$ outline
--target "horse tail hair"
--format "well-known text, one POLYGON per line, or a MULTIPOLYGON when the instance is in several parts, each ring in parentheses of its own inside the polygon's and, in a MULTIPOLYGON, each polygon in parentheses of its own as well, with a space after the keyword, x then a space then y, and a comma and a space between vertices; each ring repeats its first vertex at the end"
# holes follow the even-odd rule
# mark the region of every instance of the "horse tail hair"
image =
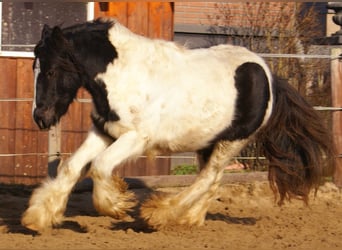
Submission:
POLYGON ((276 199, 279 205, 283 204, 285 199, 298 198, 302 200, 308 205, 308 195, 313 188, 316 191, 324 176, 332 175, 334 170, 333 159, 335 152, 331 134, 322 121, 322 119, 310 104, 286 81, 281 79, 275 78, 273 84, 274 101, 272 113, 266 125, 259 131, 256 139, 259 151, 268 160, 269 166, 268 178, 276 199), (278 193, 280 196, 278 201, 278 193))

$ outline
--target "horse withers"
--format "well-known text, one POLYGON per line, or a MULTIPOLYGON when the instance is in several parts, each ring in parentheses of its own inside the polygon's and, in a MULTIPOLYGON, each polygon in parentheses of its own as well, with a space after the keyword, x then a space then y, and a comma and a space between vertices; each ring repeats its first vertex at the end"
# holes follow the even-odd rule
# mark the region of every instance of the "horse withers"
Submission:
POLYGON ((269 179, 274 192, 278 191, 280 204, 288 197, 298 197, 306 200, 311 189, 317 187, 324 170, 322 162, 332 156, 331 138, 315 111, 288 83, 273 77, 264 60, 246 48, 229 45, 220 45, 209 48, 191 50, 169 41, 149 39, 133 33, 114 19, 99 19, 65 28, 44 26, 40 42, 34 48, 35 96, 33 107, 33 117, 40 129, 47 129, 56 124, 67 111, 79 88, 83 87, 90 93, 93 103, 92 117, 93 125, 86 139, 73 155, 59 167, 57 178, 49 178, 33 193, 21 223, 28 228, 39 231, 62 222, 68 198, 75 184, 86 172, 93 180, 93 203, 99 213, 115 217, 122 217, 136 204, 134 196, 122 179, 112 175, 113 169, 123 163, 135 159, 143 154, 154 155, 166 153, 196 151, 201 171, 192 185, 175 195, 154 195, 141 205, 141 216, 153 227, 161 227, 170 223, 194 225, 202 225, 211 200, 215 197, 225 167, 251 140, 256 140, 262 147, 262 151, 269 161, 269 179), (90 169, 85 167, 91 162, 90 169))

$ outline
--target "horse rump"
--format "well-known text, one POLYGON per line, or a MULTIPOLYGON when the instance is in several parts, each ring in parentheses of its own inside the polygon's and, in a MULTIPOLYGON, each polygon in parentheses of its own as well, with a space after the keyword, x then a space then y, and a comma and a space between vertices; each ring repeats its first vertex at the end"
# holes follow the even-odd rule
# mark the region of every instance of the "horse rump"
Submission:
POLYGON ((257 134, 257 142, 259 153, 265 156, 269 163, 269 168, 268 179, 277 201, 278 192, 280 196, 277 204, 282 205, 285 199, 296 198, 302 199, 308 205, 308 196, 313 187, 316 191, 321 182, 321 178, 332 174, 334 170, 333 158, 334 156, 334 149, 332 137, 319 115, 289 83, 283 79, 275 78, 273 84, 274 97, 273 112, 268 122, 257 134))

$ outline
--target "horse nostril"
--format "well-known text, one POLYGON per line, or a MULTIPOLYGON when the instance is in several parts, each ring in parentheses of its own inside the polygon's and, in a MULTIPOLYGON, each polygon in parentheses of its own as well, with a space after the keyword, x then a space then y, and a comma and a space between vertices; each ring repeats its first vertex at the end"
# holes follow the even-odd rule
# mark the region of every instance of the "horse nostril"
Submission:
POLYGON ((45 112, 40 109, 36 108, 33 113, 34 120, 38 120, 42 118, 44 113, 45 112))
POLYGON ((33 118, 35 122, 38 126, 40 129, 44 129, 48 128, 48 127, 45 120, 45 111, 40 109, 35 109, 33 113, 33 118))
POLYGON ((36 108, 33 112, 33 119, 40 129, 49 129, 51 126, 55 125, 58 121, 58 119, 54 110, 55 109, 47 108, 36 108))

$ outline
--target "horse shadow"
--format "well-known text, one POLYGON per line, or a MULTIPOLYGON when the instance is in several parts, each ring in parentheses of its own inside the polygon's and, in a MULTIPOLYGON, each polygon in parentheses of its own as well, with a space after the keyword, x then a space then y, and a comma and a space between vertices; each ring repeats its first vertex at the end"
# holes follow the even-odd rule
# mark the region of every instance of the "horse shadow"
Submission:
POLYGON ((36 235, 37 233, 22 226, 21 223, 21 217, 23 213, 27 207, 28 202, 32 192, 35 186, 30 186, 14 184, 0 184, 0 226, 5 227, 4 231, 8 233, 17 233, 27 235, 36 235))
MULTIPOLYGON (((87 233, 88 231, 87 227, 80 225, 78 222, 67 219, 72 217, 81 215, 95 217, 102 216, 98 214, 93 205, 92 198, 92 190, 93 184, 91 179, 86 179, 80 183, 79 182, 70 196, 65 214, 66 219, 58 228, 66 229, 71 230, 75 232, 82 233, 87 233)), ((147 186, 144 182, 135 178, 125 178, 125 180, 128 184, 130 190, 134 193, 137 200, 138 201, 135 207, 134 207, 126 214, 133 219, 129 221, 118 221, 116 220, 111 223, 109 230, 119 231, 120 230, 132 230, 136 232, 150 233, 155 231, 139 216, 140 212, 140 207, 143 200, 147 199, 153 191, 152 189, 147 186)))
POLYGON ((247 217, 234 217, 227 215, 226 215, 219 213, 207 213, 206 218, 206 220, 218 221, 222 221, 227 223, 228 224, 232 224, 249 225, 255 225, 260 219, 261 218, 247 217))
MULTIPOLYGON (((148 189, 147 192, 142 192, 141 189, 138 189, 134 192, 140 192, 137 194, 139 202, 130 214, 131 217, 135 219, 134 221, 124 222, 126 221, 116 222, 112 222, 111 230, 132 230, 137 233, 152 233, 158 230, 153 228, 144 220, 140 217, 140 209, 141 205, 145 200, 149 198, 150 194, 154 192, 152 189, 148 189)), ((219 213, 212 213, 208 212, 206 216, 206 221, 222 221, 228 224, 249 225, 255 225, 261 218, 247 217, 236 217, 225 214, 219 213)), ((173 226, 166 226, 166 230, 170 229, 173 226)), ((190 226, 183 225, 184 229, 190 226)))
MULTIPOLYGON (((124 222, 112 223, 111 231, 112 230, 116 231, 119 230, 132 230, 137 233, 152 233, 157 231, 157 229, 155 229, 149 226, 142 218, 138 217, 137 218, 137 219, 131 222, 124 222)), ((206 221, 222 221, 228 224, 251 225, 251 226, 256 224, 259 219, 251 217, 234 217, 218 213, 212 214, 213 213, 208 213, 206 217, 206 221)), ((184 228, 188 228, 190 226, 183 226, 184 228)), ((166 227, 167 231, 171 227, 166 227)))
POLYGON ((114 231, 123 230, 125 231, 130 230, 139 233, 152 233, 157 231, 147 224, 147 223, 144 219, 140 217, 140 208, 143 202, 150 197, 150 196, 154 191, 143 182, 137 179, 132 178, 125 181, 128 182, 130 187, 135 188, 131 191, 133 191, 135 195, 138 202, 137 203, 128 214, 134 220, 130 221, 124 221, 112 222, 112 226, 109 228, 114 231))
MULTIPOLYGON (((6 226, 6 233, 15 233, 27 235, 40 235, 38 232, 28 229, 21 225, 21 216, 27 207, 30 196, 35 187, 29 187, 22 185, 4 185, 0 184, 0 226, 6 226)), ((79 233, 87 233, 88 231, 87 227, 71 219, 72 217, 81 215, 95 217, 99 216, 92 204, 92 196, 91 192, 92 186, 89 182, 75 189, 70 196, 65 214, 65 220, 62 224, 55 228, 67 229, 79 233)), ((113 221, 108 229, 114 231, 125 230, 133 230, 134 232, 151 233, 155 232, 156 230, 148 225, 140 216, 140 206, 154 191, 150 188, 146 187, 143 183, 137 183, 136 179, 134 183, 130 188, 135 194, 138 201, 137 205, 127 214, 133 219, 129 221, 113 221)), ((251 225, 255 225, 259 219, 252 217, 235 217, 219 213, 208 213, 206 217, 206 221, 222 221, 230 224, 251 225)))
MULTIPOLYGON (((148 187, 142 182, 141 183, 136 179, 128 181, 130 188, 134 193, 138 202, 137 203, 128 214, 131 220, 127 221, 123 220, 123 221, 116 220, 111 222, 111 227, 110 225, 109 230, 118 231, 122 230, 124 231, 131 230, 137 233, 152 233, 157 231, 159 229, 152 228, 144 219, 140 217, 140 208, 144 201, 145 201, 156 191, 148 187)), ((206 221, 222 221, 228 224, 244 225, 248 226, 252 226, 256 224, 261 218, 247 217, 236 217, 225 214, 219 213, 212 213, 208 212, 206 216, 206 221)), ((82 233, 86 233, 87 229, 83 227, 76 222, 72 221, 66 221, 62 226, 63 228, 72 230, 78 232, 82 233)), ((75 210, 71 209, 72 210, 67 210, 66 215, 71 216, 80 215, 99 216, 95 209, 86 211, 79 212, 75 213, 75 210)), ((92 204, 91 195, 90 193, 87 194, 89 195, 88 200, 89 204, 92 204)), ((167 231, 171 227, 166 227, 165 227, 167 231)), ((70 201, 69 203, 69 209, 70 207, 70 201)), ((184 228, 188 228, 185 225, 184 228)), ((77 197, 77 194, 74 195, 77 197)))

